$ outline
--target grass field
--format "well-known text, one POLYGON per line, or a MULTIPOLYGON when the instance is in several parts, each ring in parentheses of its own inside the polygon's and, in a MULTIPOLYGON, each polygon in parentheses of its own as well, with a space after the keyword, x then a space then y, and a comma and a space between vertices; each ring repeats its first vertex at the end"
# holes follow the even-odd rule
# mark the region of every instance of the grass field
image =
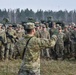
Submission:
MULTIPOLYGON (((70 61, 66 60, 63 61, 59 60, 58 61, 52 60, 48 60, 42 59, 41 62, 41 75, 76 75, 76 61, 74 60, 68 60, 70 61)), ((0 75, 17 75, 17 73, 20 67, 21 61, 22 60, 15 60, 11 61, 3 61, 5 62, 0 61, 0 75)))

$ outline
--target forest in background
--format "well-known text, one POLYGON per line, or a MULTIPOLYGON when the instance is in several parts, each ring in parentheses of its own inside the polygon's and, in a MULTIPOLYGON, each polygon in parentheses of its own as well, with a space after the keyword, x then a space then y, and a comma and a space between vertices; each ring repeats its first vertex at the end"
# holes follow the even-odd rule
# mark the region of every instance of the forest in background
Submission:
POLYGON ((10 23, 19 23, 27 21, 28 18, 31 17, 34 19, 36 20, 34 21, 39 21, 43 20, 47 21, 47 17, 51 16, 53 18, 50 20, 55 21, 61 21, 67 24, 72 22, 76 23, 76 10, 68 11, 67 10, 61 11, 63 10, 55 11, 49 10, 45 11, 47 10, 44 11, 40 9, 41 10, 37 10, 35 13, 32 9, 27 9, 29 8, 22 10, 24 9, 18 9, 20 8, 14 10, 10 9, 7 9, 9 10, 3 9, 4 10, 0 9, 0 23, 3 19, 4 18, 8 18, 10 23))

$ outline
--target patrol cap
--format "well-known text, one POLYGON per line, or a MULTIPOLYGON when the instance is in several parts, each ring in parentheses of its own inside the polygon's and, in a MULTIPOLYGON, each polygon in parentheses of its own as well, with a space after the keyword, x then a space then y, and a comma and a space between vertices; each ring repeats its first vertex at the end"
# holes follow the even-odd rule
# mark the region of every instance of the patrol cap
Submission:
POLYGON ((21 24, 17 24, 18 29, 19 28, 22 28, 22 25, 21 24))
POLYGON ((52 38, 55 40, 57 40, 57 36, 56 35, 52 35, 52 38))
POLYGON ((37 27, 39 27, 39 24, 34 25, 37 27))
POLYGON ((35 22, 35 24, 39 24, 39 22, 35 22))
POLYGON ((65 25, 64 28, 67 28, 69 26, 65 25))
POLYGON ((42 27, 45 28, 47 27, 43 24, 42 27))
POLYGON ((43 25, 41 22, 40 26, 42 27, 43 25))
POLYGON ((35 28, 35 24, 30 22, 28 23, 26 23, 26 28, 24 29, 34 29, 35 28))
POLYGON ((12 24, 9 24, 9 27, 12 27, 12 24))
POLYGON ((41 23, 40 25, 42 28, 44 24, 41 23))

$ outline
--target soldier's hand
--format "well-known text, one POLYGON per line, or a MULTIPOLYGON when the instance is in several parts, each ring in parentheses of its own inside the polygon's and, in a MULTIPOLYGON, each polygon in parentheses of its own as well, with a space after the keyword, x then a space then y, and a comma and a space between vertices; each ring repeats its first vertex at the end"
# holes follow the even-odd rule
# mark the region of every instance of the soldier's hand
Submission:
POLYGON ((52 35, 52 39, 56 41, 57 41, 57 36, 56 35, 52 35))

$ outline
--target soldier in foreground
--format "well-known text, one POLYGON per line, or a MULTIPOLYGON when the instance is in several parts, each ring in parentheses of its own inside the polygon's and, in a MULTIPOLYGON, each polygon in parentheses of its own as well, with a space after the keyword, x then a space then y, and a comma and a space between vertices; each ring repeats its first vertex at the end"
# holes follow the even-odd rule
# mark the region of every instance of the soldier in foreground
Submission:
POLYGON ((51 39, 52 40, 45 39, 41 39, 34 36, 35 32, 35 28, 34 23, 27 23, 26 27, 27 35, 24 36, 24 39, 19 40, 16 44, 15 46, 16 50, 15 53, 17 53, 17 52, 21 54, 23 59, 20 69, 18 73, 18 75, 40 75, 40 50, 43 48, 47 47, 51 47, 55 45, 56 41, 56 37, 54 34, 51 39))

